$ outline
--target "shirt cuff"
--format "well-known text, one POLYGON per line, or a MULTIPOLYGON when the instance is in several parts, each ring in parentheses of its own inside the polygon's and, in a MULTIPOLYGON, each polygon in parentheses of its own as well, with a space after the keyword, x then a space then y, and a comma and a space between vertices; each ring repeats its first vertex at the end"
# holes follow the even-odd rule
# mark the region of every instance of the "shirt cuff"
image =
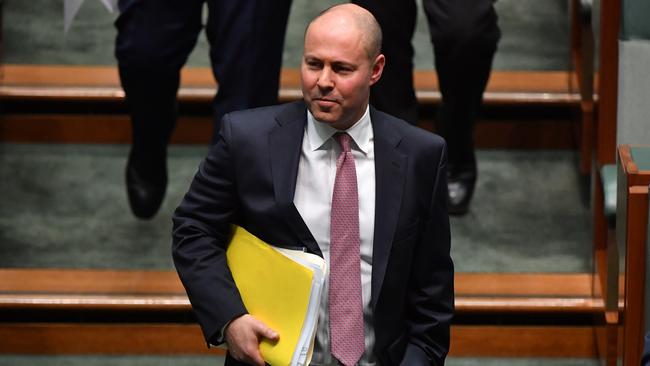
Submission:
POLYGON ((225 342, 225 329, 229 326, 232 321, 232 320, 226 323, 220 330, 211 337, 208 343, 208 347, 211 348, 217 348, 226 349, 227 347, 226 343, 225 342))

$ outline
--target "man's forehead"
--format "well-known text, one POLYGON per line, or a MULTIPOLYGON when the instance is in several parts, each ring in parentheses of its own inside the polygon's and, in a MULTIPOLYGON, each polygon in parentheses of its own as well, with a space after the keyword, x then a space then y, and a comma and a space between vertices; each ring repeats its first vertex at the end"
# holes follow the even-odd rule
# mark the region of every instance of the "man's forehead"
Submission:
POLYGON ((303 60, 305 61, 316 60, 333 64, 337 63, 339 64, 358 65, 367 61, 366 52, 362 47, 355 47, 351 49, 343 47, 338 47, 336 43, 311 46, 306 44, 303 53, 303 60))
POLYGON ((358 29, 344 28, 335 28, 315 27, 309 30, 305 36, 304 45, 305 50, 309 49, 324 48, 338 48, 350 50, 363 49, 365 44, 363 34, 358 29))

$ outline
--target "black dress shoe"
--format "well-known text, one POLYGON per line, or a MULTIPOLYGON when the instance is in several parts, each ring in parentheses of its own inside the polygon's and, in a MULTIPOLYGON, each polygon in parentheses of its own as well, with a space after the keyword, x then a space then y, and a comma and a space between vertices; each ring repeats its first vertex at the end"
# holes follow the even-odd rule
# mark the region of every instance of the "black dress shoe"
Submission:
POLYGON ((147 178, 140 172, 136 168, 129 158, 126 170, 126 175, 127 193, 131 210, 136 217, 143 219, 148 219, 154 216, 159 209, 163 200, 165 193, 167 184, 166 169, 160 174, 155 175, 159 178, 147 178))
POLYGON ((458 172, 450 172, 447 183, 448 187, 448 213, 451 215, 464 215, 468 212, 471 199, 474 191, 476 180, 476 172, 475 167, 470 167, 466 169, 458 172))

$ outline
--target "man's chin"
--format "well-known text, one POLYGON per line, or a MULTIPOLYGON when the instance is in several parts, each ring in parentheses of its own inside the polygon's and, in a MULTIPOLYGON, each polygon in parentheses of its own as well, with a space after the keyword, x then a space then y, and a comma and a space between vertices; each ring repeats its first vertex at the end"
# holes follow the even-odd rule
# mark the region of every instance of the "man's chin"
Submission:
POLYGON ((334 113, 315 109, 312 113, 312 114, 316 120, 323 123, 332 124, 338 121, 338 116, 334 113))

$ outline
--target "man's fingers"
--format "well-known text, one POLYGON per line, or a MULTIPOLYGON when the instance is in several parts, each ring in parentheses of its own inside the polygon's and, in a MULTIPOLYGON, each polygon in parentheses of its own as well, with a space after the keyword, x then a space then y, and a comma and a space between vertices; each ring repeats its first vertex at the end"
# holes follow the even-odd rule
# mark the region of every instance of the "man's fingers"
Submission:
POLYGON ((267 326, 262 322, 260 321, 259 320, 257 326, 255 330, 258 335, 258 339, 259 337, 260 336, 266 338, 272 341, 278 341, 279 339, 279 334, 275 331, 267 326))
POLYGON ((253 345, 250 345, 250 347, 246 347, 243 351, 243 356, 238 360, 257 366, 265 366, 265 362, 262 357, 257 344, 253 345))
POLYGON ((274 341, 279 340, 279 334, 275 331, 267 326, 261 321, 247 314, 233 320, 226 329, 226 339, 232 356, 237 360, 259 366, 264 366, 265 364, 260 352, 259 351, 259 342, 264 338, 274 341))
POLYGON ((265 366, 265 362, 259 350, 258 345, 255 341, 254 343, 247 345, 240 349, 229 349, 229 351, 234 358, 239 361, 249 364, 257 366, 265 366))
POLYGON ((266 365, 258 348, 256 348, 250 355, 252 361, 254 365, 259 366, 264 366, 266 365))
POLYGON ((253 364, 259 366, 264 366, 265 362, 259 350, 259 342, 261 342, 262 338, 265 338, 275 342, 279 339, 279 334, 270 328, 266 326, 263 322, 256 320, 255 325, 253 330, 256 336, 257 342, 254 347, 247 349, 246 352, 253 364))

